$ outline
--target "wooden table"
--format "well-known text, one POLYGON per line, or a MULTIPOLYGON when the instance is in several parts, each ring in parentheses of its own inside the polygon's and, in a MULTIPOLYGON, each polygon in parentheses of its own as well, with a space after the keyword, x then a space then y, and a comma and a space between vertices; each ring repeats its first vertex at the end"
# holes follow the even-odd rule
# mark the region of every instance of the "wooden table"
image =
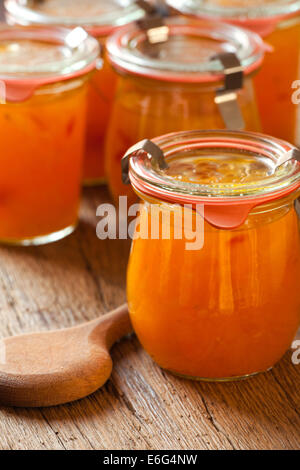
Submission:
MULTIPOLYGON (((299 413, 300 365, 296 366, 291 363, 291 352, 270 372, 244 382, 224 384, 212 384, 198 383, 180 379, 160 370, 142 349, 136 338, 123 340, 113 348, 114 370, 110 381, 100 390, 91 397, 69 405, 44 409, 0 409, 0 449, 208 449, 300 449, 300 420, 299 413)), ((98 204, 109 200, 105 188, 85 190, 80 226, 74 234, 61 242, 39 248, 0 248, 0 295, 1 335, 5 336, 20 333, 66 327, 97 317, 122 303, 125 299, 125 275, 129 245, 128 241, 109 240, 103 241, 98 240, 95 233, 97 219, 95 215, 98 204)))

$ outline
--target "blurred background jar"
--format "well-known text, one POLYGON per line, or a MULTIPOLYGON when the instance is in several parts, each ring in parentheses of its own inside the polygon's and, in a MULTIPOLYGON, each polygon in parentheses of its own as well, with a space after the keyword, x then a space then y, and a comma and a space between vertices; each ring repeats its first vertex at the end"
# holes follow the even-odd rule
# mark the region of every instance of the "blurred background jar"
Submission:
POLYGON ((144 142, 128 152, 123 162, 123 169, 129 168, 129 178, 135 191, 142 201, 129 261, 127 280, 127 299, 133 327, 144 348, 161 367, 179 375, 206 380, 232 380, 249 376, 270 369, 290 347, 300 322, 300 253, 299 226, 295 203, 300 191, 300 154, 293 146, 283 141, 255 133, 221 131, 195 131, 175 133, 153 139, 158 149, 144 142), (285 158, 298 157, 283 163, 285 158))
POLYGON ((88 82, 99 55, 99 43, 82 29, 77 27, 74 31, 61 28, 7 26, 3 24, 0 28, 0 139, 1 143, 0 164, 0 241, 23 245, 47 243, 64 237, 73 231, 77 223, 84 152, 86 120, 86 99, 88 82))
POLYGON ((31 0, 5 0, 8 22, 26 25, 40 24, 49 26, 60 25, 70 27, 81 26, 97 39, 102 47, 102 56, 103 62, 98 62, 98 70, 94 75, 90 83, 88 95, 87 131, 86 144, 86 151, 84 165, 84 184, 91 185, 105 182, 104 161, 104 141, 115 88, 115 77, 105 59, 105 44, 107 36, 120 26, 144 17, 144 11, 131 0, 45 0, 41 1, 31 0))
POLYGON ((144 30, 136 25, 124 26, 107 40, 108 58, 119 77, 118 79, 115 99, 108 129, 105 159, 106 163, 106 172, 111 193, 115 199, 122 194, 130 194, 130 190, 122 184, 119 170, 121 157, 128 148, 139 140, 156 136, 167 132, 191 129, 230 128, 244 128, 254 131, 260 130, 260 123, 252 81, 252 77, 262 63, 264 51, 260 37, 249 31, 239 29, 231 25, 212 22, 202 22, 177 18, 167 20, 166 25, 167 37, 156 43, 151 42, 148 35, 154 29, 144 30))
POLYGON ((167 0, 168 4, 175 8, 181 13, 202 19, 226 21, 252 30, 259 33, 269 47, 261 72, 255 79, 255 85, 263 132, 287 140, 296 145, 300 145, 299 103, 291 101, 294 90, 293 85, 294 81, 299 79, 300 61, 300 0, 167 0))

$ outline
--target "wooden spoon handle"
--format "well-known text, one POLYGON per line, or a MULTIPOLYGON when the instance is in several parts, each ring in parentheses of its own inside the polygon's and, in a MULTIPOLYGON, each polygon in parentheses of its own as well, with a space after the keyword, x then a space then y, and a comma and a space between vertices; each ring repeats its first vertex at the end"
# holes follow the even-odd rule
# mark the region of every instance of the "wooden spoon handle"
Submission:
POLYGON ((106 344, 108 349, 110 349, 114 343, 126 335, 130 334, 132 331, 132 327, 129 316, 127 303, 116 309, 110 313, 102 317, 96 321, 96 328, 94 329, 94 333, 97 334, 97 330, 101 331, 101 334, 106 334, 106 344))

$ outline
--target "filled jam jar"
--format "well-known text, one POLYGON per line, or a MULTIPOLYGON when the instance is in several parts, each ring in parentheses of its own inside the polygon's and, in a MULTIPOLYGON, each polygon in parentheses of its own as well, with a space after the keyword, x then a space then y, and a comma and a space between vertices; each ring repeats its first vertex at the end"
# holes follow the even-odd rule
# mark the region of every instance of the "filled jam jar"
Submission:
POLYGON ((45 243, 57 240, 72 232, 77 222, 84 152, 84 145, 86 121, 86 96, 89 77, 93 70, 99 53, 99 46, 97 41, 80 28, 73 30, 61 28, 29 27, 11 27, 3 24, 0 28, 0 140, 1 144, 0 165, 0 242, 28 245, 45 243))
POLYGON ((128 304, 133 327, 141 343, 151 356, 161 367, 179 375, 197 379, 222 381, 243 378, 270 369, 290 347, 300 322, 300 293, 299 289, 300 259, 299 226, 295 203, 300 191, 300 172, 299 151, 287 142, 259 134, 234 131, 192 131, 171 134, 139 143, 124 156, 123 173, 128 173, 133 188, 141 200, 128 268, 127 285, 128 304))
POLYGON ((299 78, 300 58, 300 0, 167 0, 167 2, 181 12, 198 18, 214 20, 223 20, 252 30, 260 34, 264 40, 268 49, 262 70, 255 80, 255 85, 263 131, 268 134, 287 140, 296 145, 300 145, 299 122, 299 105, 297 96, 293 100, 294 87, 299 88, 296 82, 299 78))
POLYGON ((264 50, 261 38, 254 33, 227 24, 205 21, 195 21, 182 18, 173 18, 164 21, 160 26, 144 29, 135 24, 124 26, 107 40, 108 58, 118 76, 117 89, 108 129, 105 158, 106 164, 106 172, 111 193, 115 199, 124 194, 129 195, 129 189, 123 185, 118 170, 121 158, 126 149, 139 140, 147 137, 151 138, 168 132, 191 129, 232 128, 256 131, 260 130, 260 123, 252 81, 252 77, 259 67, 263 59, 264 50))
POLYGON ((83 179, 85 184, 91 185, 105 182, 104 161, 104 141, 115 88, 115 77, 107 63, 105 56, 105 44, 107 36, 120 26, 143 17, 145 13, 133 0, 45 0, 41 1, 27 0, 6 0, 5 5, 9 22, 28 25, 41 24, 49 26, 58 25, 69 27, 81 26, 99 41, 102 51, 102 58, 97 64, 98 69, 91 79, 87 97, 88 101, 87 128, 83 179))

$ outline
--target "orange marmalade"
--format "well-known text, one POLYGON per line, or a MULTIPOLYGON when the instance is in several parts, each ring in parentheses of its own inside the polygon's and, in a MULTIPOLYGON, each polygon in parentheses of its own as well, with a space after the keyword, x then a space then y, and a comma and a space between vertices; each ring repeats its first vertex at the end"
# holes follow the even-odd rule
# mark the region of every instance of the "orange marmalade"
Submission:
POLYGON ((56 25, 73 26, 71 27, 81 26, 98 40, 102 50, 101 58, 98 62, 97 69, 90 82, 87 97, 87 122, 83 178, 85 184, 91 185, 105 182, 104 155, 104 142, 115 89, 115 77, 105 58, 105 43, 109 34, 123 24, 140 19, 145 13, 131 0, 87 0, 45 0, 41 2, 36 2, 32 0, 6 0, 5 5, 10 21, 20 24, 41 24, 51 26, 56 25))
POLYGON ((191 0, 187 1, 181 0, 167 0, 168 3, 182 13, 203 19, 226 21, 252 30, 261 35, 265 42, 268 51, 261 71, 254 79, 263 132, 290 141, 296 145, 300 145, 299 129, 299 105, 292 102, 292 95, 294 91, 292 87, 294 82, 299 79, 300 57, 300 0, 191 0))
POLYGON ((131 156, 129 162, 129 174, 132 185, 142 201, 128 267, 127 290, 129 309, 134 330, 145 349, 161 367, 181 376, 207 380, 231 380, 245 377, 270 369, 288 350, 300 323, 300 297, 299 286, 300 264, 300 248, 298 218, 294 202, 299 195, 300 177, 300 163, 292 159, 277 168, 276 161, 293 147, 285 142, 255 134, 214 131, 204 132, 197 131, 167 135, 153 140, 164 152, 168 168, 162 171, 149 154, 140 152, 131 156), (187 249, 196 229, 202 242, 197 249, 187 249), (191 219, 176 215, 182 208, 184 203, 192 215, 191 219), (159 225, 159 237, 150 237, 155 224, 159 225), (149 236, 140 236, 142 226, 147 227, 149 236), (200 215, 202 222, 197 229, 196 217, 200 215), (178 236, 178 224, 183 228, 182 237, 178 236), (192 220, 192 225, 187 227, 187 220, 192 220))
POLYGON ((1 26, 0 31, 0 139, 1 143, 0 162, 0 241, 24 245, 45 243, 59 239, 72 232, 77 222, 82 171, 86 118, 86 90, 90 72, 94 69, 99 50, 97 41, 86 34, 83 30, 76 33, 66 29, 58 28, 46 29, 42 27, 29 28, 1 26))
POLYGON ((122 184, 119 170, 120 160, 126 149, 142 138, 151 138, 168 132, 192 129, 241 128, 256 131, 260 129, 260 123, 252 81, 252 74, 259 66, 263 59, 263 46, 260 38, 253 33, 241 30, 233 26, 211 22, 196 22, 180 18, 175 18, 166 22, 169 29, 169 36, 166 41, 158 44, 149 44, 146 32, 133 25, 121 29, 107 41, 108 57, 118 75, 117 90, 108 129, 105 158, 107 178, 112 195, 116 199, 123 194, 130 194, 130 190, 122 184), (242 117, 242 122, 227 122, 217 101, 218 92, 224 88, 227 74, 225 67, 220 58, 235 55, 243 74, 241 83, 231 96, 236 96, 234 111, 230 110, 230 116, 234 115, 237 107, 242 117))

